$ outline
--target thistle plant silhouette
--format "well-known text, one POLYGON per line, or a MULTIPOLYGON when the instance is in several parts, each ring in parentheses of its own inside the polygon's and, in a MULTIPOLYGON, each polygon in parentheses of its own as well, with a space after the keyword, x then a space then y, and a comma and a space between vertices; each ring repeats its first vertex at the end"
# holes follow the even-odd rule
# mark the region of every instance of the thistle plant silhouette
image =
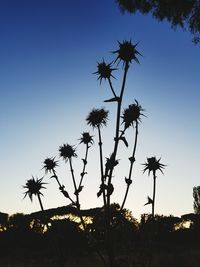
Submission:
POLYGON ((166 165, 160 163, 161 158, 157 160, 156 157, 150 157, 152 158, 147 158, 147 162, 143 164, 145 166, 143 172, 143 173, 147 171, 149 176, 152 171, 153 175, 153 196, 152 200, 148 195, 148 201, 145 205, 151 204, 152 206, 152 218, 154 218, 155 214, 155 203, 156 185, 156 177, 157 179, 156 173, 158 170, 163 174, 164 174, 162 168, 163 170, 166 165))
POLYGON ((44 213, 44 209, 43 204, 41 198, 43 195, 40 190, 43 189, 47 189, 43 185, 47 183, 43 182, 43 178, 37 179, 39 178, 34 178, 32 175, 32 179, 27 180, 26 184, 22 187, 27 189, 27 191, 23 194, 25 194, 24 198, 28 195, 32 203, 33 199, 33 195, 36 195, 38 199, 40 206, 42 212, 44 216, 42 220, 44 225, 47 228, 45 229, 49 229, 48 221, 44 213))
POLYGON ((36 195, 38 199, 40 206, 41 210, 44 211, 43 204, 42 205, 41 195, 43 195, 40 190, 42 189, 46 189, 43 185, 47 183, 42 182, 43 178, 40 178, 40 179, 32 177, 32 179, 27 180, 26 184, 24 184, 26 185, 22 187, 28 190, 23 194, 25 194, 24 198, 28 195, 31 201, 33 200, 33 195, 36 195))
MULTIPOLYGON (((99 148, 99 155, 100 177, 99 190, 96 197, 102 197, 103 201, 103 205, 102 210, 104 214, 105 244, 106 255, 99 251, 95 244, 95 249, 104 266, 111 267, 116 267, 115 257, 115 253, 112 240, 112 216, 111 207, 112 209, 111 198, 116 186, 113 182, 113 178, 117 173, 114 168, 119 164, 118 153, 120 142, 127 148, 131 149, 131 154, 126 159, 129 164, 128 172, 124 179, 126 187, 119 211, 123 213, 124 208, 132 181, 133 166, 136 160, 136 153, 138 141, 139 127, 144 110, 137 100, 135 100, 125 108, 122 107, 128 74, 131 64, 135 63, 139 64, 138 56, 141 56, 137 49, 138 43, 134 44, 130 41, 118 42, 118 48, 111 53, 115 56, 112 62, 107 63, 103 60, 97 63, 97 71, 93 73, 97 75, 101 85, 103 80, 108 83, 112 96, 103 102, 108 104, 112 102, 116 105, 116 111, 113 148, 111 148, 110 155, 106 157, 103 150, 102 129, 107 126, 109 111, 104 108, 93 108, 86 118, 87 125, 91 126, 93 130, 97 131, 98 144, 99 148), (118 89, 114 88, 112 80, 115 79, 113 72, 118 71, 118 67, 122 62, 122 77, 118 89), (133 140, 132 149, 126 133, 131 129, 133 132, 133 137, 130 139, 133 140)), ((84 178, 87 173, 88 156, 90 147, 94 144, 93 136, 88 132, 82 132, 78 145, 85 145, 85 155, 82 159, 83 166, 79 178, 75 175, 73 163, 78 157, 76 147, 67 143, 59 146, 59 156, 63 159, 66 164, 69 164, 73 187, 74 192, 69 192, 65 189, 65 185, 61 184, 60 179, 57 174, 56 170, 59 166, 56 157, 50 157, 45 159, 43 163, 43 168, 46 174, 51 174, 51 178, 56 180, 59 190, 72 206, 76 207, 82 227, 86 234, 90 243, 96 244, 96 242, 90 232, 88 232, 86 223, 83 218, 81 210, 80 195, 84 187, 84 178)), ((145 165, 144 172, 149 169, 149 173, 153 170, 154 181, 154 185, 152 211, 154 215, 156 175, 156 171, 159 170, 162 172, 162 168, 166 165, 161 164, 156 158, 150 158, 145 165)), ((28 181, 25 187, 29 190, 25 194, 25 197, 28 193, 32 201, 32 195, 37 194, 41 207, 43 211, 42 203, 40 197, 40 191, 43 187, 42 179, 36 180, 33 179, 28 181)))
POLYGON ((88 124, 94 128, 96 128, 98 132, 98 137, 99 143, 98 141, 99 146, 100 164, 101 180, 101 184, 99 192, 97 194, 98 198, 102 193, 103 195, 103 199, 104 207, 106 204, 105 185, 104 180, 104 170, 103 157, 102 140, 101 131, 101 127, 106 126, 106 125, 108 118, 108 114, 109 112, 103 108, 99 109, 93 109, 89 114, 86 119, 87 123, 88 124))
POLYGON ((122 103, 125 89, 126 85, 127 76, 130 64, 134 62, 139 63, 137 56, 141 55, 136 48, 138 44, 134 44, 130 41, 123 41, 122 43, 118 42, 119 48, 112 53, 117 55, 116 59, 110 63, 106 63, 104 60, 97 65, 97 71, 94 73, 97 74, 101 85, 102 79, 108 81, 111 92, 113 97, 103 102, 107 103, 111 102, 115 102, 117 106, 117 110, 115 127, 114 146, 113 150, 109 158, 107 156, 104 170, 103 171, 102 154, 102 143, 99 135, 100 158, 101 166, 101 180, 100 189, 97 194, 98 198, 102 193, 104 199, 106 238, 108 257, 108 263, 110 267, 115 266, 114 258, 114 254, 112 242, 111 237, 111 217, 110 213, 111 201, 111 196, 114 191, 114 186, 112 182, 115 167, 119 164, 119 160, 117 158, 118 147, 120 141, 123 141, 124 145, 128 147, 128 142, 125 136, 126 131, 131 125, 135 131, 135 140, 131 157, 129 157, 130 165, 130 169, 128 177, 125 180, 127 187, 124 198, 122 202, 121 209, 123 209, 128 194, 129 188, 133 180, 131 180, 133 164, 135 160, 135 156, 137 143, 138 131, 138 123, 142 114, 143 109, 136 100, 134 104, 130 105, 122 114, 122 103), (116 64, 118 65, 121 61, 123 65, 123 74, 121 86, 120 90, 118 95, 114 87, 113 88, 112 80, 114 77, 112 73, 117 70, 114 66, 116 64), (124 127, 121 130, 121 125, 124 127))

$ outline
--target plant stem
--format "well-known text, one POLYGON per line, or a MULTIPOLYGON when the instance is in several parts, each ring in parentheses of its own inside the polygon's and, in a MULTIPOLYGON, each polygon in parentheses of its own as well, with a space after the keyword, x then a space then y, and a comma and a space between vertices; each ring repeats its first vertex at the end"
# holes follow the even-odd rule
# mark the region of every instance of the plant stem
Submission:
MULTIPOLYGON (((74 187, 75 193, 77 192, 77 188, 75 179, 74 172, 72 165, 72 160, 73 159, 69 158, 70 169, 72 177, 74 187)), ((75 194, 78 199, 77 195, 79 194, 75 194)))
POLYGON ((52 170, 55 178, 60 188, 62 187, 59 180, 57 175, 54 169, 52 170))
POLYGON ((104 176, 103 161, 103 157, 102 142, 101 133, 100 126, 98 126, 98 132, 99 144, 98 142, 99 146, 100 160, 101 179, 101 185, 103 189, 103 198, 104 206, 106 206, 106 198, 104 186, 104 176))
MULTIPOLYGON (((119 100, 117 103, 118 103, 117 110, 116 126, 115 139, 114 149, 113 156, 115 162, 118 147, 119 141, 119 134, 120 122, 121 108, 123 96, 125 88, 127 74, 128 72, 129 66, 128 62, 125 63, 124 74, 121 89, 119 100)), ((111 184, 112 174, 114 167, 110 170, 110 172, 108 182, 108 187, 111 184)), ((107 205, 110 206, 110 196, 111 195, 107 194, 107 205)))
MULTIPOLYGON (((101 131, 99 125, 98 128, 98 132, 99 144, 100 161, 101 178, 101 185, 103 188, 103 193, 102 191, 103 197, 104 206, 105 212, 105 227, 107 239, 108 241, 108 230, 109 226, 107 226, 108 222, 107 218, 108 218, 107 214, 106 199, 106 195, 104 187, 104 176, 103 159, 103 155, 102 144, 101 131)), ((108 250, 109 251, 110 251, 109 246, 109 242, 107 242, 108 250)), ((110 264, 109 264, 109 267, 113 266, 110 264)), ((111 258, 113 257, 109 257, 109 259, 111 258)), ((109 255, 109 252, 108 253, 109 255)))
MULTIPOLYGON (((88 233, 83 217, 81 213, 79 198, 79 192, 78 194, 76 183, 73 169, 71 157, 69 160, 70 165, 70 169, 72 176, 72 178, 74 186, 76 198, 76 206, 80 220, 85 233, 86 233, 88 237, 91 241, 95 241, 94 240, 90 234, 91 233, 88 233)), ((96 251, 96 252, 98 256, 99 256, 105 267, 107 267, 106 261, 105 260, 103 256, 98 250, 97 248, 96 251)))
POLYGON ((138 121, 136 121, 135 137, 134 145, 132 155, 130 161, 130 167, 129 172, 128 181, 130 181, 130 183, 127 183, 127 186, 125 194, 124 199, 121 206, 120 210, 121 212, 124 207, 126 201, 130 186, 132 181, 131 180, 133 165, 135 161, 135 156, 137 144, 138 136, 138 121))
POLYGON ((53 171, 54 177, 56 180, 59 186, 60 191, 61 191, 66 198, 70 198, 69 199, 73 204, 74 202, 67 192, 64 190, 64 186, 62 186, 54 169, 51 171, 53 171), (67 197, 66 194, 65 193, 67 193, 67 197))
POLYGON ((157 172, 153 171, 153 196, 152 211, 152 215, 153 219, 155 215, 155 200, 156 186, 156 173, 157 172))
POLYGON ((39 193, 37 193, 37 196, 40 204, 41 210, 44 215, 45 222, 44 225, 46 226, 47 230, 49 230, 49 226, 47 220, 46 222, 46 217, 44 213, 44 210, 41 198, 39 193))
POLYGON ((37 195, 40 205, 42 211, 44 211, 43 205, 41 199, 40 194, 38 192, 37 195))
MULTIPOLYGON (((116 159, 117 151, 118 150, 119 138, 120 121, 121 109, 122 101, 125 88, 127 73, 128 73, 129 63, 127 62, 125 63, 124 74, 121 89, 120 95, 119 99, 117 103, 117 110, 116 127, 114 148, 113 155, 113 161, 117 160, 116 159)), ((111 239, 111 232, 110 219, 111 221, 110 214, 110 194, 107 194, 107 201, 105 211, 106 228, 107 244, 108 255, 109 263, 109 267, 113 267, 114 263, 114 259, 113 246, 111 239)), ((114 165, 110 170, 108 178, 108 187, 111 185, 112 175, 114 169, 114 165)))
POLYGON ((108 79, 111 90, 115 98, 117 98, 117 96, 112 85, 111 79, 110 78, 108 79))
POLYGON ((80 188, 82 184, 83 178, 85 174, 85 172, 87 161, 88 154, 89 146, 90 145, 86 144, 85 159, 84 157, 83 164, 84 162, 83 166, 83 170, 81 174, 81 178, 78 188, 80 188))
POLYGON ((76 197, 76 205, 78 212, 81 222, 82 225, 84 230, 86 231, 86 228, 85 223, 81 214, 79 199, 79 193, 77 191, 76 180, 75 182, 74 171, 72 165, 72 160, 73 159, 69 158, 70 169, 72 176, 72 178, 74 186, 75 193, 76 197))

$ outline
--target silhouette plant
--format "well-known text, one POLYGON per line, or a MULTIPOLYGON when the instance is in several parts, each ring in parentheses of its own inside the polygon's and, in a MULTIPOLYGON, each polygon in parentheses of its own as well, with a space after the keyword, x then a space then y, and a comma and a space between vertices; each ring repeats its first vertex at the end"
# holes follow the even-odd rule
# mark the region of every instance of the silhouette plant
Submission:
MULTIPOLYGON (((93 136, 88 132, 83 132, 78 140, 80 145, 85 145, 85 155, 82 159, 83 165, 79 180, 75 174, 73 166, 74 161, 78 157, 77 152, 77 147, 68 144, 64 144, 59 147, 59 154, 66 164, 69 164, 72 181, 73 185, 74 193, 73 197, 65 190, 65 186, 61 184, 56 171, 59 162, 54 157, 45 159, 43 168, 46 174, 49 173, 53 175, 50 177, 55 179, 63 196, 69 200, 71 205, 75 207, 79 216, 82 227, 88 237, 90 244, 94 244, 96 251, 101 259, 104 266, 115 267, 115 253, 113 243, 112 210, 111 197, 115 188, 113 181, 113 177, 118 173, 114 170, 119 164, 118 154, 119 144, 121 143, 127 148, 131 150, 131 155, 127 156, 127 160, 129 164, 128 174, 125 177, 125 191, 119 211, 123 213, 124 208, 132 181, 133 166, 136 159, 136 151, 138 142, 139 126, 144 110, 137 100, 135 100, 125 108, 122 107, 127 77, 131 64, 139 63, 138 56, 142 55, 137 50, 137 44, 133 44, 131 41, 118 42, 118 48, 111 53, 116 56, 111 63, 106 63, 103 58, 102 62, 97 62, 97 71, 93 73, 96 74, 101 85, 103 80, 107 82, 112 95, 109 99, 105 100, 104 103, 108 103, 113 102, 116 106, 116 110, 113 147, 109 156, 106 157, 103 152, 102 127, 107 126, 109 110, 102 108, 93 108, 86 118, 87 125, 91 126, 93 130, 97 130, 99 150, 100 176, 99 190, 97 193, 97 197, 103 196, 103 205, 102 209, 104 214, 103 218, 105 230, 104 242, 107 255, 103 256, 98 250, 94 236, 89 232, 81 211, 80 194, 83 189, 83 179, 87 173, 86 168, 88 161, 88 155, 90 147, 94 144, 93 136), (122 77, 118 91, 114 87, 112 82, 115 78, 113 73, 122 62, 122 77), (130 139, 133 140, 132 149, 126 134, 131 128, 134 136, 130 139)), ((144 171, 148 170, 153 172, 154 182, 152 213, 154 215, 156 177, 156 170, 162 171, 165 165, 161 164, 159 159, 153 158, 148 158, 144 171)), ((41 185, 39 189, 43 188, 41 179, 35 181, 41 185)), ((26 187, 29 188, 29 183, 27 182, 26 187)), ((26 193, 31 192, 36 192, 28 190, 26 193)), ((40 192, 37 197, 40 199, 40 192)))
POLYGON ((42 211, 44 211, 43 205, 41 199, 41 195, 44 195, 39 191, 42 189, 46 189, 43 185, 47 183, 42 182, 43 178, 38 179, 37 177, 36 180, 33 176, 32 179, 27 180, 26 184, 23 187, 27 189, 27 191, 23 194, 25 194, 24 198, 28 195, 31 201, 33 200, 33 195, 36 195, 38 198, 39 203, 42 211))
MULTIPOLYGON (((102 140, 101 131, 101 127, 106 126, 108 118, 108 114, 109 112, 103 108, 99 109, 93 109, 89 114, 86 119, 87 123, 88 124, 94 128, 96 128, 98 132, 98 137, 99 143, 98 141, 99 146, 100 162, 101 179, 101 183, 99 192, 97 194, 98 198, 101 194, 103 194, 103 198, 104 206, 106 205, 106 201, 104 177, 104 170, 103 157, 102 140)), ((102 64, 104 64, 103 62, 102 64)))
POLYGON ((163 170, 166 165, 160 163, 161 158, 157 160, 156 157, 150 157, 152 158, 147 158, 147 162, 143 164, 145 166, 143 172, 143 173, 147 171, 149 176, 152 171, 153 175, 153 196, 152 200, 148 195, 148 201, 145 205, 151 204, 152 206, 152 216, 154 219, 155 213, 155 203, 156 185, 156 177, 157 179, 156 173, 158 170, 163 174, 164 174, 162 168, 163 170))
MULTIPOLYGON (((136 50, 137 44, 134 44, 130 41, 125 41, 121 42, 118 42, 119 48, 112 53, 117 55, 116 59, 112 63, 106 64, 104 60, 100 63, 97 64, 97 70, 95 74, 99 75, 100 85, 103 78, 108 81, 113 97, 103 102, 113 102, 117 104, 117 109, 115 126, 114 147, 112 153, 106 159, 105 167, 103 171, 103 158, 101 149, 102 145, 101 139, 99 138, 100 153, 101 171, 101 180, 100 189, 97 194, 98 198, 101 194, 103 195, 105 212, 105 227, 108 258, 109 267, 113 267, 115 265, 114 260, 114 254, 112 241, 111 226, 111 216, 110 212, 111 202, 111 196, 114 191, 114 186, 112 182, 115 167, 120 163, 117 157, 119 142, 122 141, 128 148, 128 142, 125 136, 126 131, 131 125, 135 131, 135 140, 131 157, 129 157, 130 165, 129 176, 125 180, 127 187, 123 201, 121 207, 121 211, 125 204, 125 203, 132 180, 131 180, 133 164, 135 160, 135 156, 137 143, 138 133, 138 123, 143 110, 136 99, 134 104, 130 105, 122 114, 122 103, 125 89, 126 85, 127 76, 130 64, 134 62, 139 63, 137 56, 141 54, 136 50), (123 74, 121 86, 119 93, 119 96, 113 86, 111 79, 115 77, 111 74, 116 69, 113 65, 117 63, 118 66, 121 61, 123 64, 123 74)), ((90 123, 90 125, 94 127, 94 125, 90 123)))
MULTIPOLYGON (((98 197, 103 196, 103 205, 105 213, 105 239, 108 257, 108 267, 114 267, 114 253, 112 245, 111 220, 111 196, 114 192, 113 177, 115 175, 114 170, 119 163, 119 159, 117 159, 118 147, 121 141, 127 148, 129 145, 126 136, 126 131, 132 127, 135 135, 132 153, 128 159, 130 163, 128 178, 125 177, 126 189, 123 201, 121 207, 121 213, 125 204, 131 183, 132 183, 132 173, 133 165, 135 161, 135 157, 138 138, 138 126, 144 110, 140 105, 137 100, 122 111, 122 105, 126 84, 127 76, 130 65, 134 62, 139 63, 138 57, 140 54, 137 49, 137 44, 134 44, 130 41, 124 41, 122 42, 118 42, 118 48, 112 52, 117 57, 110 63, 106 63, 104 60, 97 63, 97 71, 93 73, 98 74, 98 79, 101 85, 103 79, 107 81, 112 94, 111 98, 103 102, 107 103, 112 102, 116 103, 117 108, 116 115, 114 139, 114 146, 110 156, 105 157, 103 153, 102 130, 103 126, 107 126, 108 116, 109 111, 104 108, 93 108, 91 112, 87 115, 86 121, 88 125, 97 130, 98 136, 100 170, 100 188, 97 194, 98 197), (113 72, 117 71, 117 67, 122 61, 123 71, 121 86, 119 93, 113 86, 112 79, 115 79, 113 72)), ((93 138, 88 132, 83 132, 79 144, 83 144, 86 146, 85 157, 82 159, 83 163, 83 168, 81 173, 79 183, 75 175, 73 165, 73 161, 77 156, 75 147, 68 144, 63 144, 59 149, 60 157, 63 158, 66 163, 69 163, 74 189, 75 201, 73 199, 65 189, 65 186, 61 184, 56 171, 58 164, 54 157, 45 159, 43 168, 45 169, 45 173, 49 173, 54 174, 50 177, 55 179, 62 194, 77 208, 83 228, 86 232, 86 226, 81 214, 79 193, 80 194, 83 188, 83 177, 87 174, 86 170, 88 151, 91 146, 94 143, 93 138)), ((105 266, 107 265, 101 254, 98 253, 102 260, 105 266)))

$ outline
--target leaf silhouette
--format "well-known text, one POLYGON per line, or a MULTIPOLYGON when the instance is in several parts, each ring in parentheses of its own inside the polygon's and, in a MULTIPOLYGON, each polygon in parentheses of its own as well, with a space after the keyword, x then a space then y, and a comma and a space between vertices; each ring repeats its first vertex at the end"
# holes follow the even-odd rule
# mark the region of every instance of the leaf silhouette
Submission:
POLYGON ((115 97, 107 100, 104 100, 104 102, 118 102, 119 101, 119 97, 115 97))
POLYGON ((127 185, 128 185, 132 184, 132 180, 128 178, 125 177, 125 181, 127 185))
POLYGON ((128 143, 125 137, 120 137, 119 140, 122 140, 124 143, 126 147, 128 147, 128 143))

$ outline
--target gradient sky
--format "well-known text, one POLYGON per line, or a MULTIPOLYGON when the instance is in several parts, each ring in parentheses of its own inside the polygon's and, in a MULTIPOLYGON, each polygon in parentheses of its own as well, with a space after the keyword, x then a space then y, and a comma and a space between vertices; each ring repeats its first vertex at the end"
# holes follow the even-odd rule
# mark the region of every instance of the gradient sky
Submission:
MULTIPOLYGON (((167 215, 171 214, 179 216, 183 214, 193 212, 193 199, 192 194, 193 186, 200 185, 199 167, 200 151, 200 123, 199 119, 200 109, 199 101, 200 97, 199 87, 200 81, 200 46, 195 46, 191 41, 191 34, 178 29, 174 31, 167 22, 157 22, 149 16, 122 14, 113 0, 88 1, 40 0, 0 0, 0 7, 0 118, 1 131, 0 146, 1 178, 0 211, 12 214, 18 212, 30 213, 39 210, 39 203, 35 197, 32 204, 28 198, 23 200, 23 184, 33 176, 44 177, 43 162, 46 157, 56 156, 60 161, 58 173, 62 182, 70 193, 72 190, 72 183, 68 165, 64 164, 59 158, 58 147, 64 143, 77 145, 79 136, 84 130, 96 135, 86 124, 85 119, 89 111, 94 107, 104 107, 110 110, 110 118, 107 129, 103 129, 105 158, 112 152, 112 142, 114 133, 113 122, 115 109, 114 104, 107 104, 102 102, 111 96, 107 83, 103 81, 101 87, 95 75, 97 61, 104 59, 109 62, 114 58, 110 51, 116 50, 118 46, 117 41, 130 40, 135 43, 139 42, 138 49, 142 55, 139 64, 134 63, 129 70, 123 108, 137 99, 146 112, 139 129, 138 147, 132 185, 126 205, 138 219, 141 213, 151 212, 150 206, 144 206, 147 196, 152 194, 152 178, 142 172, 144 161, 151 156, 161 157, 162 163, 167 164, 164 177, 160 172, 157 180, 156 213, 167 215)), ((102 199, 97 199, 96 195, 100 181, 97 138, 89 156, 88 174, 85 178, 85 186, 81 196, 82 208, 88 208, 102 205, 102 199)), ((115 189, 112 200, 121 203, 125 189, 124 177, 127 176, 128 168, 126 158, 131 155, 120 145, 120 164, 113 179, 115 189)), ((59 192, 56 182, 47 175, 44 179, 47 188, 44 192, 43 203, 45 208, 53 208, 69 204, 59 192)), ((75 173, 80 174, 81 157, 85 154, 83 148, 79 147, 75 173)), ((114 83, 116 89, 120 87, 122 68, 120 63, 116 72, 118 78, 114 83)))

